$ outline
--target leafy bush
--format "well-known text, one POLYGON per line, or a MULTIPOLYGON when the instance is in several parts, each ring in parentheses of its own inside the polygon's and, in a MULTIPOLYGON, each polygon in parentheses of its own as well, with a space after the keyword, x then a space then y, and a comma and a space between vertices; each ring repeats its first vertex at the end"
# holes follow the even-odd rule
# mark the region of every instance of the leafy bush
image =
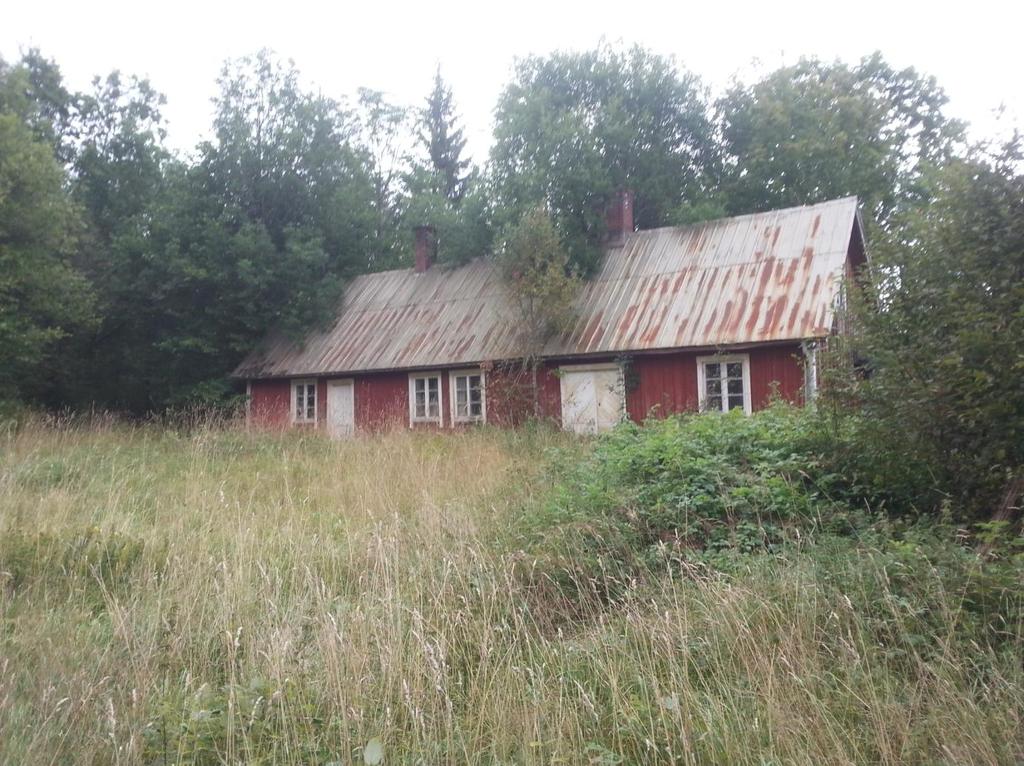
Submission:
POLYGON ((681 415, 640 425, 625 423, 598 441, 582 461, 574 451, 554 456, 556 486, 550 499, 524 521, 529 546, 534 553, 579 561, 581 552, 590 553, 590 564, 604 574, 622 576, 643 560, 656 561, 666 549, 707 554, 725 550, 746 552, 770 549, 813 528, 848 532, 863 514, 850 509, 857 489, 829 469, 829 463, 816 452, 819 442, 813 413, 779 404, 750 418, 737 413, 725 415, 681 415))

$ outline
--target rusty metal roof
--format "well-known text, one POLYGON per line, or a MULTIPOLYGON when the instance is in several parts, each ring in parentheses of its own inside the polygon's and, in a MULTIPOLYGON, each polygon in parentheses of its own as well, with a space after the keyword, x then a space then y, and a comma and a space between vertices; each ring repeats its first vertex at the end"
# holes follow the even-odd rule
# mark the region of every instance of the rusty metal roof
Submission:
MULTIPOLYGON (((564 335, 547 344, 546 356, 565 356, 695 347, 712 347, 824 337, 833 327, 833 310, 857 218, 857 199, 851 197, 824 203, 712 221, 690 226, 639 231, 628 235, 622 245, 609 248, 597 273, 587 281, 576 299, 576 324, 564 335)), ((346 289, 340 314, 329 329, 313 334, 301 343, 273 336, 240 364, 233 375, 243 378, 278 377, 464 365, 521 356, 514 309, 492 264, 484 258, 459 267, 436 266, 421 274, 409 269, 358 276, 346 289)))

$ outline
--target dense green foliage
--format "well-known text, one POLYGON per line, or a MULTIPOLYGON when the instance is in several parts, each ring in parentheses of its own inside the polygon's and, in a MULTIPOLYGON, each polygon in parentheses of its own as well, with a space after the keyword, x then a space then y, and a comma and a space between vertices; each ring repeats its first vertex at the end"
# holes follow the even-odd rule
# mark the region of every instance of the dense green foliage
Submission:
POLYGON ((435 75, 433 88, 420 115, 420 126, 417 137, 429 160, 427 167, 431 176, 430 191, 453 203, 459 203, 466 193, 469 177, 470 161, 463 156, 466 145, 463 129, 457 125, 452 91, 442 77, 439 67, 435 75))
POLYGON ((1024 176, 1016 143, 1011 143, 994 156, 977 155, 949 164, 929 176, 930 206, 901 215, 891 235, 877 243, 872 277, 865 281, 865 295, 854 304, 854 331, 840 353, 852 352, 867 365, 867 379, 831 387, 836 401, 825 403, 842 411, 863 413, 852 425, 856 433, 849 437, 860 451, 873 453, 880 465, 889 465, 881 483, 914 497, 922 510, 932 510, 948 502, 965 515, 985 514, 1000 509, 1009 519, 1024 499, 1024 215, 1024 176))
POLYGON ((518 63, 514 79, 499 97, 491 162, 496 201, 507 222, 516 220, 531 207, 545 201, 555 218, 576 267, 585 274, 595 266, 604 229, 604 210, 613 193, 625 187, 636 189, 635 222, 644 229, 667 224, 677 207, 708 196, 709 172, 716 150, 704 87, 695 75, 679 70, 672 60, 635 47, 623 53, 607 45, 579 55, 559 52, 548 57, 529 57, 518 63))
POLYGON ((49 146, 13 113, 0 112, 0 400, 23 393, 38 393, 41 387, 35 377, 45 366, 60 339, 89 325, 93 318, 93 296, 83 278, 75 271, 71 262, 81 223, 79 212, 63 192, 61 171, 49 146))
POLYGON ((825 457, 819 453, 815 416, 805 410, 779 405, 750 417, 737 413, 725 415, 681 415, 639 424, 626 423, 599 441, 583 462, 574 454, 559 472, 559 490, 534 521, 545 549, 573 551, 574 558, 580 549, 592 551, 596 564, 614 571, 632 567, 641 561, 666 555, 736 550, 745 552, 769 550, 823 525, 828 530, 848 530, 852 513, 838 476, 832 473, 825 457), (556 546, 548 537, 553 533, 564 541, 556 546))
POLYGON ((434 86, 418 116, 417 145, 419 154, 414 160, 406 182, 408 193, 404 215, 406 221, 434 226, 437 237, 437 257, 441 262, 462 263, 489 254, 493 234, 490 217, 488 191, 484 180, 465 155, 466 140, 458 123, 452 90, 443 79, 439 68, 435 75, 434 86))
POLYGON ((896 71, 876 53, 854 66, 811 59, 777 70, 755 84, 735 84, 718 104, 725 162, 721 194, 731 214, 793 206, 851 195, 858 195, 869 222, 885 225, 896 211, 927 198, 921 177, 931 168, 948 160, 962 137, 962 126, 941 112, 948 98, 934 80, 911 69, 896 71))
POLYGON ((575 608, 580 599, 618 600, 640 579, 649 581, 679 568, 743 573, 764 554, 811 561, 818 579, 856 591, 862 599, 857 608, 877 621, 878 640, 896 652, 905 653, 906 646, 891 645, 890 605, 875 602, 876 574, 854 573, 851 558, 863 552, 891 576, 888 584, 898 596, 918 603, 898 630, 912 632, 916 650, 940 651, 944 641, 1001 643, 1009 626, 1024 622, 1024 603, 1017 592, 1024 579, 1024 535, 1007 522, 981 524, 973 531, 993 547, 984 568, 974 552, 963 547, 964 529, 952 524, 955 508, 940 517, 918 514, 912 496, 885 492, 888 467, 867 456, 850 457, 840 450, 825 413, 779 404, 753 415, 686 415, 622 426, 597 441, 581 461, 578 450, 554 451, 551 463, 553 490, 519 525, 524 546, 538 560, 529 574, 532 582, 553 582, 575 608), (957 592, 964 614, 956 636, 943 636, 940 619, 926 602, 957 592))

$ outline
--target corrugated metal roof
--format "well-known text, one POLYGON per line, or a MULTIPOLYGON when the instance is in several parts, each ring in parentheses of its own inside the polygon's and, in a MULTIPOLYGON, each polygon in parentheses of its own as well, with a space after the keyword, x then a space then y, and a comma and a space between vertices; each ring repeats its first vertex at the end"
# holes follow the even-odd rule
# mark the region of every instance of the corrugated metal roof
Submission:
MULTIPOLYGON (((546 356, 564 356, 693 347, 711 347, 827 336, 833 324, 833 309, 856 220, 857 200, 852 197, 820 204, 730 218, 689 226, 640 231, 627 236, 623 245, 608 249, 600 268, 576 297, 576 322, 569 332, 547 345, 546 356)), ((277 377, 472 364, 521 356, 515 312, 490 261, 479 259, 460 267, 435 266, 423 274, 409 269, 358 276, 346 289, 341 312, 330 329, 312 334, 303 344, 276 337, 248 356, 233 373, 242 378, 277 377)))

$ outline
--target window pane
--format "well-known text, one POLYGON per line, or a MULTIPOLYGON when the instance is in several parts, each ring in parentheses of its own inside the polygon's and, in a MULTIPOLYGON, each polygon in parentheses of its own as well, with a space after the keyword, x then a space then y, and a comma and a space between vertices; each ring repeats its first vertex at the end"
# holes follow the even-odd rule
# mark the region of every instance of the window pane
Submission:
POLYGON ((721 392, 721 380, 716 379, 714 380, 708 380, 706 386, 706 394, 710 396, 711 395, 719 395, 721 392))
POLYGON ((720 364, 716 363, 705 363, 705 377, 709 380, 720 378, 720 364))
POLYGON ((731 362, 726 365, 727 369, 727 376, 730 378, 742 378, 742 362, 731 362))
POLYGON ((439 398, 438 389, 439 379, 435 378, 427 379, 428 391, 428 416, 432 418, 438 417, 440 412, 439 405, 439 398))
POLYGON ((482 382, 480 376, 472 376, 470 380, 471 385, 470 392, 470 415, 474 417, 482 417, 483 405, 483 395, 482 382))
POLYGON ((707 398, 706 403, 706 409, 709 411, 721 411, 722 407, 722 400, 721 396, 713 396, 707 398))
POLYGON ((743 395, 743 383, 742 379, 729 379, 727 383, 728 393, 732 395, 736 394, 743 395))
POLYGON ((728 409, 744 409, 744 398, 741 393, 740 395, 730 395, 728 398, 728 409))

